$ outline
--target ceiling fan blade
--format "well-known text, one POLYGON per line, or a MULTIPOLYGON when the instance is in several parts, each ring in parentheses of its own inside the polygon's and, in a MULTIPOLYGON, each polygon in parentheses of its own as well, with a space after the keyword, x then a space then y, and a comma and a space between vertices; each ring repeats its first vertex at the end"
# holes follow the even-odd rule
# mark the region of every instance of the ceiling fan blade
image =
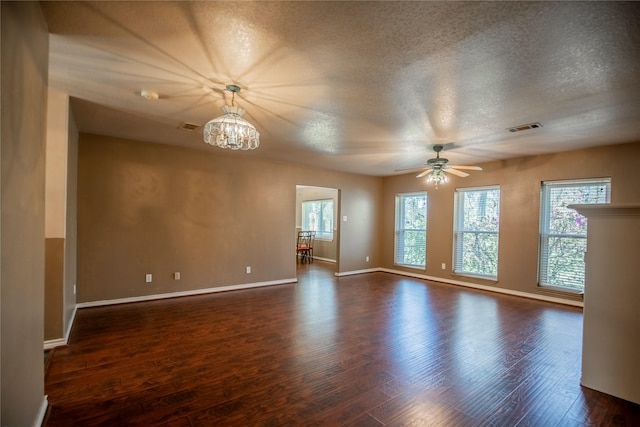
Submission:
POLYGON ((447 167, 453 168, 465 170, 483 170, 481 167, 477 166, 473 166, 455 165, 450 165, 447 167))
POLYGON ((445 170, 447 173, 451 173, 453 174, 461 177, 465 177, 469 176, 469 174, 465 172, 460 171, 452 168, 448 168, 445 170))
POLYGON ((427 169, 425 170, 416 176, 416 178, 420 178, 424 176, 425 176, 431 172, 432 172, 432 169, 427 169))

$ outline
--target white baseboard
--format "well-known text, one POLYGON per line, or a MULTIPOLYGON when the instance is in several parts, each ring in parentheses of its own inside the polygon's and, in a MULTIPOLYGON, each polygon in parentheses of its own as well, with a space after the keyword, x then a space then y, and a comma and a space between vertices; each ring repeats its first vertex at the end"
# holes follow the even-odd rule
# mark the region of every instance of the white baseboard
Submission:
POLYGON ((48 340, 44 341, 44 350, 50 350, 54 348, 66 345, 68 341, 64 338, 60 338, 58 339, 48 340))
POLYGON ((345 272, 337 272, 336 271, 335 276, 339 277, 353 275, 368 273, 379 272, 383 270, 379 268, 370 268, 372 269, 367 269, 357 270, 345 272))
POLYGON ((78 306, 76 304, 73 309, 72 315, 67 326, 65 333, 65 341, 68 342, 71 331, 73 324, 74 324, 78 306))
POLYGON ((336 260, 332 259, 325 258, 316 256, 313 256, 313 260, 318 260, 331 263, 336 263, 336 260))
POLYGON ((583 307, 583 302, 548 296, 507 289, 484 285, 438 277, 386 268, 373 268, 369 269, 341 272, 334 273, 338 277, 375 272, 383 272, 410 277, 448 284, 466 287, 481 290, 521 297, 572 306, 579 307, 583 307))
POLYGON ((49 350, 58 347, 63 346, 68 344, 70 334, 75 318, 77 311, 78 305, 75 305, 73 309, 72 315, 69 321, 63 338, 54 339, 52 340, 48 340, 44 341, 44 350, 49 350))
POLYGON ((487 291, 521 297, 572 306, 579 307, 583 307, 583 302, 542 295, 507 289, 484 285, 461 281, 443 278, 408 272, 384 268, 379 268, 377 271, 406 276, 437 282, 449 284, 487 291))
POLYGON ((41 427, 44 421, 46 414, 48 406, 48 397, 46 394, 43 398, 38 415, 34 423, 34 427, 41 427))
MULTIPOLYGON (((274 281, 259 282, 177 292, 107 300, 78 303, 76 308, 64 339, 45 341, 45 349, 52 348, 61 345, 66 345, 76 312, 78 308, 85 308, 155 300, 162 299, 189 296, 244 289, 284 284, 297 282, 297 278, 293 278, 274 281)), ((367 269, 333 273, 338 277, 377 272, 383 272, 437 282, 509 295, 579 307, 583 307, 583 302, 536 294, 461 281, 385 268, 371 268, 367 269)))
POLYGON ((273 281, 258 282, 243 284, 218 287, 169 293, 149 295, 116 299, 95 301, 78 303, 76 308, 85 308, 129 303, 136 302, 140 302, 179 297, 200 295, 205 294, 244 289, 284 284, 297 282, 297 278, 286 279, 273 281))

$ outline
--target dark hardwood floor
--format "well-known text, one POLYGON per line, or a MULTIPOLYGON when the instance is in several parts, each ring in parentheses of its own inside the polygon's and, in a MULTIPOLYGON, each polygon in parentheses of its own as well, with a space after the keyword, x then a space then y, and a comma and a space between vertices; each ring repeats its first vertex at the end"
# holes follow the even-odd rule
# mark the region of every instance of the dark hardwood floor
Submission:
POLYGON ((579 309, 519 298, 497 295, 383 273, 375 273, 336 278, 329 263, 299 264, 299 283, 200 296, 78 310, 69 346, 54 350, 46 377, 46 393, 51 404, 46 426, 380 426, 384 425, 443 426, 640 426, 640 406, 580 386, 582 315, 579 309))

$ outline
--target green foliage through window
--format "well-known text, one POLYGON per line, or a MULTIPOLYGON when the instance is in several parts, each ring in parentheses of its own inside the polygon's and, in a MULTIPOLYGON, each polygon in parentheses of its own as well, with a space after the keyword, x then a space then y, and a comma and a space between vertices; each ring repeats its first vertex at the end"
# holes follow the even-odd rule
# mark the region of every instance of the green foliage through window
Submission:
POLYGON ((571 204, 593 204, 608 203, 610 195, 610 179, 567 181, 559 182, 546 182, 542 183, 541 198, 540 255, 539 262, 539 282, 541 286, 553 286, 582 292, 584 288, 585 271, 584 254, 586 250, 587 228, 587 219, 574 210, 566 207, 571 204))
POLYGON ((410 194, 401 194, 396 196, 396 219, 395 242, 395 263, 399 265, 403 265, 415 267, 424 267, 426 264, 426 236, 427 214, 427 197, 426 193, 412 193, 410 194))
POLYGON ((496 278, 498 266, 498 238, 500 214, 500 190, 496 187, 488 188, 464 189, 456 190, 455 197, 454 255, 454 272, 461 274, 468 274, 496 278))

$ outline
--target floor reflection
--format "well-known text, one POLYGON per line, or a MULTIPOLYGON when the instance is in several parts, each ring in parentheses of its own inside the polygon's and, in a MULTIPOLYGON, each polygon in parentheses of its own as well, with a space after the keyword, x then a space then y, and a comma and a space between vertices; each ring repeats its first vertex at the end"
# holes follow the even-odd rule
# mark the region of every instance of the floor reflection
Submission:
POLYGON ((502 333, 495 299, 476 294, 460 293, 457 298, 457 303, 455 307, 455 317, 453 324, 451 350, 452 355, 456 360, 457 375, 461 379, 476 377, 479 370, 487 373, 488 382, 499 376, 503 366, 501 362, 504 358, 502 351, 501 342, 497 339, 502 333))
POLYGON ((399 370, 402 375, 409 377, 417 374, 425 368, 424 359, 435 355, 439 350, 438 342, 440 334, 438 330, 438 322, 434 315, 434 311, 430 306, 428 290, 423 284, 408 280, 400 280, 391 296, 390 305, 390 318, 388 322, 388 350, 392 359, 395 363, 394 370, 399 370))
POLYGON ((295 314, 292 318, 296 332, 296 345, 311 346, 321 350, 327 350, 335 345, 337 332, 338 314, 336 302, 336 284, 326 280, 330 273, 327 265, 314 266, 313 264, 297 268, 304 268, 305 280, 297 286, 296 293, 295 314))

